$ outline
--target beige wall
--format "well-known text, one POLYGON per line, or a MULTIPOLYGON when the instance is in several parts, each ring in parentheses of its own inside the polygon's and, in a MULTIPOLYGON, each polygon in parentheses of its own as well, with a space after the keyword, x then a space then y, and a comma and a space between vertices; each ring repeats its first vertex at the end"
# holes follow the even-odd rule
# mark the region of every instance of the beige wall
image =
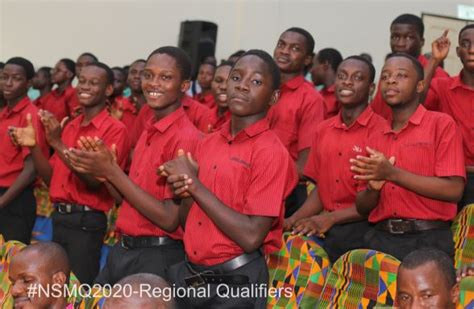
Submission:
POLYGON ((52 65, 61 57, 76 58, 80 52, 91 51, 109 65, 124 65, 137 58, 143 58, 155 48, 164 45, 177 44, 180 21, 200 19, 216 22, 219 26, 216 56, 220 59, 239 49, 260 48, 271 52, 280 33, 289 26, 300 26, 310 31, 316 39, 316 49, 332 46, 339 49, 346 56, 362 52, 370 52, 379 68, 388 49, 388 31, 391 20, 398 15, 407 12, 417 14, 424 12, 436 14, 455 16, 458 1, 416 0, 409 1, 375 0, 370 1, 298 0, 207 0, 203 1, 181 0, 94 0, 0 0, 0 59, 5 60, 12 56, 20 55, 30 58, 37 66, 52 65))

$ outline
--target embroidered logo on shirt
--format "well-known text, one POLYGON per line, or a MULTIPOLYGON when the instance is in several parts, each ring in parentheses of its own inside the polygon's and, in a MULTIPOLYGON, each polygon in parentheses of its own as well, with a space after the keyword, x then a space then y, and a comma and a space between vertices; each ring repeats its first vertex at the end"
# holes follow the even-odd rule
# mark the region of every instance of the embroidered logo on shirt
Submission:
POLYGON ((356 145, 354 145, 353 150, 353 151, 358 153, 362 153, 362 148, 356 145))

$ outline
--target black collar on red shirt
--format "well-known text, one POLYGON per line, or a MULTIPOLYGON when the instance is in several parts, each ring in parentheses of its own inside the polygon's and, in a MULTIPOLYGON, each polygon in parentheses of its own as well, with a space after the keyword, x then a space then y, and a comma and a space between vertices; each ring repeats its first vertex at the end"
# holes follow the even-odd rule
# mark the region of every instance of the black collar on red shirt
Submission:
POLYGON ((268 121, 266 117, 245 128, 234 137, 231 134, 231 120, 225 123, 220 131, 220 133, 226 140, 230 141, 237 140, 235 141, 243 140, 254 137, 270 129, 268 121))
POLYGON ((179 106, 179 108, 163 118, 157 121, 155 117, 151 117, 153 118, 147 123, 146 130, 156 130, 160 132, 161 133, 165 132, 169 127, 179 119, 185 116, 186 115, 183 108, 179 106))

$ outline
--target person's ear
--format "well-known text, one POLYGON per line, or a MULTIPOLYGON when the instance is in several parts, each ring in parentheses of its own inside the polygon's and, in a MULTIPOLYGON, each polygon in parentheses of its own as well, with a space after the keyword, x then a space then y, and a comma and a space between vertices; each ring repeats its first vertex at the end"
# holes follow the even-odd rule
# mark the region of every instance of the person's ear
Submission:
POLYGON ((419 94, 423 92, 425 87, 425 83, 424 80, 420 80, 417 84, 416 88, 416 92, 419 94))
POLYGON ((369 97, 372 97, 374 94, 376 89, 376 85, 377 84, 373 83, 369 86, 369 97))
POLYGON ((190 80, 186 80, 182 82, 180 86, 180 91, 182 94, 186 93, 189 89, 191 85, 191 84, 190 80))
POLYGON ((59 272, 54 273, 52 279, 54 280, 52 280, 54 284, 64 285, 67 281, 67 277, 65 273, 61 271, 57 271, 59 272))
POLYGON ((269 106, 275 105, 278 100, 280 96, 280 90, 277 90, 273 91, 270 101, 269 105, 271 105, 269 106))
POLYGON ((105 93, 107 97, 110 97, 113 93, 114 89, 112 84, 108 84, 106 87, 106 89, 105 93))
POLYGON ((450 292, 451 296, 452 303, 457 305, 459 303, 460 289, 460 282, 457 282, 452 288, 450 292))

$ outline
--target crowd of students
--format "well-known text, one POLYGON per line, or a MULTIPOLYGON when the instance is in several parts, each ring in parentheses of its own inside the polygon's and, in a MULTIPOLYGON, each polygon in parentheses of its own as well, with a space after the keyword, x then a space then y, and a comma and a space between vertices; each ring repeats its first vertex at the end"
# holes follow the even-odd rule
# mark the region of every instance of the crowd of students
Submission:
MULTIPOLYGON (((375 86, 376 70, 368 57, 355 55, 344 58, 333 48, 322 49, 314 56, 315 41, 309 31, 294 27, 283 32, 276 43, 273 57, 261 50, 240 51, 218 65, 211 59, 205 59, 199 68, 196 82, 191 82, 191 62, 184 50, 169 46, 156 49, 145 59, 138 59, 125 69, 107 66, 90 53, 84 53, 75 61, 61 58, 53 68, 43 67, 35 72, 32 62, 20 57, 13 57, 0 67, 0 178, 0 233, 8 240, 19 240, 29 245, 36 214, 33 187, 40 181, 46 182, 55 211, 52 215, 54 245, 49 249, 38 246, 23 254, 56 256, 55 260, 63 261, 57 247, 64 249, 68 260, 54 265, 65 274, 71 269, 82 283, 114 284, 133 274, 149 273, 158 275, 176 287, 209 287, 210 295, 176 299, 177 306, 208 308, 265 307, 266 296, 221 298, 216 288, 222 283, 237 288, 268 283, 268 272, 264 256, 280 248, 283 230, 321 238, 332 263, 349 250, 360 248, 376 249, 402 260, 418 249, 426 247, 440 250, 453 258, 454 251, 450 222, 464 205, 474 201, 474 25, 468 25, 459 32, 456 50, 463 67, 459 75, 450 77, 440 66, 451 48, 446 32, 432 43, 432 54, 429 60, 422 55, 424 25, 419 17, 405 13, 393 21, 390 28, 390 53, 380 71, 379 85, 375 86), (108 255, 105 267, 99 272, 100 251, 107 226, 106 214, 114 204, 121 204, 116 226, 121 238, 108 255), (40 97, 31 102, 27 94, 31 85, 40 91, 40 97), (192 97, 188 94, 198 84, 201 91, 192 97), (307 195, 307 181, 316 185, 307 195), (128 97, 123 95, 126 86, 131 90, 128 97), (313 82, 304 79, 309 72, 313 82), (77 76, 77 87, 71 86, 77 76)), ((15 287, 18 279, 15 273, 10 276, 15 287)), ((28 258, 39 263, 41 258, 28 258)))

